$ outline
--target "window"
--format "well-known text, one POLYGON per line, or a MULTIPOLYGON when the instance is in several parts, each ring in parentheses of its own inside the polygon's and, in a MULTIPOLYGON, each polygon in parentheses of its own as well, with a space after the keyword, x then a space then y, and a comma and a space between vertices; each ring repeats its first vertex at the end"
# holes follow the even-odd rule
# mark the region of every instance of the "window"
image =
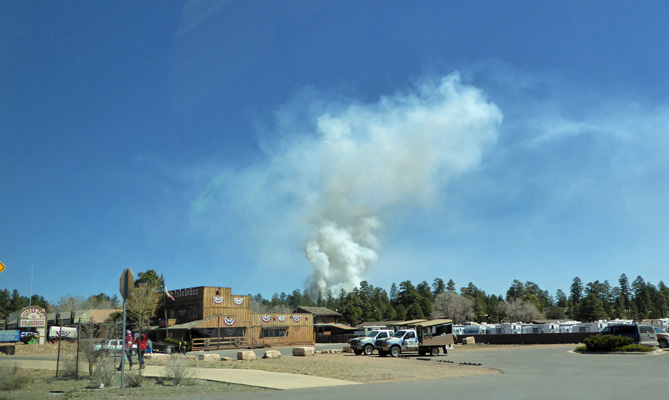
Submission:
POLYGON ((198 317, 198 313, 196 308, 191 308, 189 312, 189 316, 192 318, 194 318, 198 317))
POLYGON ((388 337, 388 333, 386 332, 380 332, 377 338, 386 338, 388 337))
POLYGON ((414 332, 413 331, 409 331, 408 333, 407 331, 406 339, 408 339, 415 338, 416 336, 414 332))
POLYGON ((287 329, 285 328, 262 328, 261 335, 261 337, 267 338, 271 338, 284 337, 286 336, 287 329))

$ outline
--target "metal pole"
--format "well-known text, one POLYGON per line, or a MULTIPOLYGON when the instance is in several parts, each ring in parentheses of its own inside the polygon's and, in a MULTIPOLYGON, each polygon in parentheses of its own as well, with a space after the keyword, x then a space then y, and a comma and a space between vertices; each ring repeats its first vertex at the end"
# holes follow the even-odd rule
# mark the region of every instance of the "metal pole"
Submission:
POLYGON ((58 348, 57 362, 56 377, 57 379, 58 377, 59 370, 60 352, 61 344, 62 330, 62 320, 59 329, 58 348))
MULTIPOLYGON (((125 363, 123 357, 126 356, 127 358, 126 347, 125 333, 126 331, 126 300, 124 297, 123 306, 123 322, 122 339, 123 343, 121 359, 121 381, 120 388, 123 389, 124 387, 124 369, 125 363)), ((127 289, 126 292, 127 294, 127 289)))
POLYGON ((75 380, 78 380, 79 372, 79 359, 80 349, 81 329, 81 317, 79 317, 77 332, 77 352, 76 359, 75 376, 75 380))

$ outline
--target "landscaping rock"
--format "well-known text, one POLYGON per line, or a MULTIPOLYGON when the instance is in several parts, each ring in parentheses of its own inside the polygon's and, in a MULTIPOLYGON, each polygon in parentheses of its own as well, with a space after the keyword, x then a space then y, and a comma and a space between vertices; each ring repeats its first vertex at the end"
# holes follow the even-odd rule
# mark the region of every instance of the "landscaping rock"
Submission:
POLYGON ((465 337, 464 339, 463 337, 462 343, 463 345, 474 344, 475 344, 475 338, 473 337, 465 337))
POLYGON ((257 359, 256 358, 256 354, 252 351, 238 351, 237 355, 237 359, 239 360, 243 360, 248 361, 257 359))
POLYGON ((233 361, 233 358, 229 357, 221 357, 221 361, 233 361))
POLYGON ((216 361, 216 362, 220 361, 221 357, 219 354, 214 354, 216 353, 210 354, 212 353, 208 354, 201 354, 198 356, 198 360, 201 361, 216 361))
POLYGON ((263 358, 268 359, 274 359, 279 358, 281 357, 281 353, 277 350, 268 350, 264 352, 263 358))
POLYGON ((167 361, 169 360, 171 356, 167 354, 162 354, 154 353, 156 354, 151 354, 150 360, 160 361, 167 361))
POLYGON ((296 347, 292 349, 292 352, 293 356, 313 356, 315 353, 315 348, 313 347, 296 347))

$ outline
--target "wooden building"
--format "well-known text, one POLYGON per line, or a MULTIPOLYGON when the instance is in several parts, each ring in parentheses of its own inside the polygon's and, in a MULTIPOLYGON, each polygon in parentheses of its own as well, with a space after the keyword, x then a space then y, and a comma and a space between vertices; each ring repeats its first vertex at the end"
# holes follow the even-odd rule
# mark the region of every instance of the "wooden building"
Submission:
POLYGON ((174 290, 169 292, 174 299, 166 299, 167 328, 156 328, 157 337, 164 337, 166 332, 167 336, 179 339, 183 337, 191 342, 193 348, 258 347, 277 345, 315 344, 314 323, 311 313, 256 313, 251 310, 251 297, 247 295, 234 295, 228 287, 198 287, 174 290))

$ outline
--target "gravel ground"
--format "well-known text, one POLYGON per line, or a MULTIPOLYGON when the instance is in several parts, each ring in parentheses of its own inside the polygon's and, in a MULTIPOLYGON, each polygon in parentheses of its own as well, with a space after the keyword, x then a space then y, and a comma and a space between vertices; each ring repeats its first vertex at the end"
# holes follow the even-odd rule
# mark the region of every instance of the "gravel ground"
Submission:
MULTIPOLYGON (((333 354, 319 354, 309 357, 286 356, 276 359, 258 359, 251 361, 230 361, 210 362, 192 361, 191 365, 204 368, 254 369, 267 371, 298 374, 315 376, 366 383, 395 381, 411 381, 427 379, 436 379, 483 374, 501 373, 497 370, 479 366, 470 366, 448 363, 448 357, 443 356, 435 357, 419 357, 399 358, 371 356, 357 356, 350 353, 335 353, 333 354)), ((154 364, 161 365, 158 361, 154 364)))

